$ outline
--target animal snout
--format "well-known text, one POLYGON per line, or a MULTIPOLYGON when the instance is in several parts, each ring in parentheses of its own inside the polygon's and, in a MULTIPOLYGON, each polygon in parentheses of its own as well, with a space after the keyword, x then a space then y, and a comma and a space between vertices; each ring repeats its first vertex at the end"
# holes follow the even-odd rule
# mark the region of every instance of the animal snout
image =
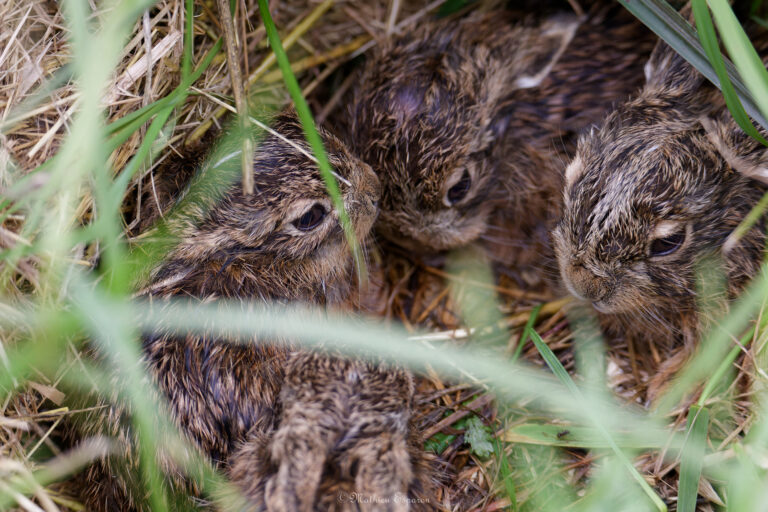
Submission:
POLYGON ((565 272, 565 278, 566 284, 572 294, 579 298, 593 302, 603 301, 613 293, 614 285, 614 280, 604 277, 598 276, 581 264, 572 264, 569 269, 565 272))
POLYGON ((359 189, 360 195, 365 197, 377 209, 382 193, 382 186, 378 178, 371 168, 366 165, 368 172, 365 172, 360 184, 359 189))

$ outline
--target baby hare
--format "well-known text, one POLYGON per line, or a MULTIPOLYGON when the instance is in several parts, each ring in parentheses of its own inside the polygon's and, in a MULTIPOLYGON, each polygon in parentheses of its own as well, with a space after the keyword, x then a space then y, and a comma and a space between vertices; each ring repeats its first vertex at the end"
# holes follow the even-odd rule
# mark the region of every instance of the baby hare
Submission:
POLYGON ((652 47, 647 31, 617 6, 601 7, 583 21, 565 13, 534 22, 514 22, 498 12, 473 15, 465 19, 440 21, 380 46, 367 63, 351 109, 353 144, 363 159, 371 164, 383 183, 382 209, 378 228, 383 236, 404 247, 424 252, 445 251, 482 239, 489 243, 492 260, 515 263, 530 236, 539 231, 545 240, 551 226, 546 219, 556 219, 564 153, 570 146, 570 133, 602 118, 613 102, 641 86, 641 68, 652 47))
POLYGON ((575 296, 591 302, 602 315, 602 321, 613 334, 670 342, 682 340, 692 344, 701 326, 702 316, 697 311, 697 273, 705 260, 720 259, 726 279, 727 298, 735 296, 757 272, 764 257, 766 221, 764 216, 739 239, 734 231, 765 192, 765 186, 751 178, 767 167, 768 155, 764 146, 744 134, 730 117, 720 93, 664 43, 658 43, 646 68, 646 85, 636 97, 624 103, 608 116, 603 126, 585 135, 579 142, 578 151, 565 172, 564 215, 554 233, 555 247, 564 284, 575 296))
MULTIPOLYGON (((172 420, 189 439, 236 483, 254 509, 291 512, 322 510, 358 510, 358 503, 321 495, 341 487, 367 496, 371 505, 360 505, 360 510, 407 510, 392 498, 426 492, 429 480, 417 437, 409 426, 414 387, 412 376, 405 370, 292 349, 286 340, 255 340, 238 344, 210 335, 151 333, 143 339, 144 363, 169 406, 172 420), (383 507, 375 498, 388 502, 383 507)), ((281 135, 267 135, 253 157, 254 194, 246 196, 238 182, 205 212, 202 207, 177 218, 172 227, 181 240, 153 276, 143 295, 156 298, 193 297, 208 301, 221 298, 337 306, 350 297, 355 281, 353 262, 344 233, 294 112, 279 114, 272 128, 281 135)), ((339 178, 343 199, 359 241, 365 241, 376 217, 380 186, 370 167, 351 155, 337 138, 322 131, 329 158, 339 178)), ((86 504, 89 510, 145 510, 137 485, 138 461, 129 455, 126 468, 114 460, 105 460, 87 470, 86 480, 97 483, 88 488, 86 504)), ((120 410, 113 409, 110 436, 126 441, 132 438, 120 410)), ((184 478, 168 462, 169 484, 184 489, 184 478)))

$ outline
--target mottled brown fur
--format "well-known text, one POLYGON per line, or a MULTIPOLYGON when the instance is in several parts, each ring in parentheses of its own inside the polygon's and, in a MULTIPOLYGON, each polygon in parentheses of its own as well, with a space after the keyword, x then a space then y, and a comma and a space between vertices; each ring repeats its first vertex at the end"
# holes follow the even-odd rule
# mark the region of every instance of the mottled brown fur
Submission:
MULTIPOLYGON (((393 494, 429 495, 429 464, 409 423, 414 384, 408 371, 338 357, 295 350, 283 342, 233 344, 209 335, 173 335, 160 332, 145 336, 143 344, 144 360, 155 383, 170 406, 171 418, 184 434, 237 484, 254 507, 277 511, 322 510, 314 504, 339 500, 336 496, 318 495, 318 489, 330 492, 346 481, 357 490, 392 500, 393 494)), ((255 194, 245 197, 239 182, 209 205, 198 204, 171 220, 171 231, 179 235, 181 241, 155 273, 142 294, 161 300, 170 297, 251 299, 282 303, 298 302, 338 307, 350 297, 355 279, 351 254, 317 168, 308 156, 273 135, 266 136, 254 158, 255 194), (316 228, 302 232, 293 224, 317 204, 324 206, 326 215, 316 228)), ((109 433, 120 440, 124 459, 104 460, 85 471, 84 481, 95 483, 84 493, 89 510, 145 510, 144 497, 137 493, 139 482, 134 440, 121 408, 111 407, 106 423, 109 433)), ((322 132, 332 165, 345 183, 339 185, 358 239, 364 242, 376 216, 380 185, 370 168, 351 155, 337 138, 322 132)), ((278 116, 273 128, 308 153, 299 123, 292 112, 278 116)), ((186 483, 165 456, 162 460, 169 484, 183 491, 186 483)), ((406 510, 379 506, 362 510, 406 510)))
POLYGON ((648 65, 646 87, 634 98, 624 103, 608 116, 602 127, 586 135, 579 143, 577 155, 566 171, 564 216, 554 234, 561 273, 568 289, 577 296, 593 303, 601 313, 602 322, 611 335, 672 343, 682 340, 693 344, 702 326, 696 276, 704 260, 725 272, 727 297, 733 298, 757 272, 764 253, 766 224, 763 217, 738 243, 731 239, 735 228, 762 196, 766 188, 748 177, 749 171, 766 167, 768 155, 765 148, 742 132, 731 118, 719 92, 665 44, 659 43, 648 65))
POLYGON ((353 101, 351 131, 360 155, 372 165, 384 184, 379 232, 396 243, 423 252, 451 249, 481 239, 493 261, 524 268, 531 263, 538 268, 549 244, 547 234, 557 216, 562 165, 573 146, 572 133, 600 119, 613 103, 641 86, 642 66, 653 44, 650 34, 618 6, 601 3, 582 22, 565 13, 536 21, 514 22, 498 12, 430 24, 417 32, 385 44, 370 58, 353 101), (467 172, 471 183, 465 197, 453 203, 446 194, 467 172))
POLYGON ((413 378, 406 372, 392 367, 380 367, 358 360, 339 360, 316 354, 299 353, 289 361, 281 397, 284 404, 279 428, 269 443, 259 432, 254 442, 244 443, 233 457, 233 472, 240 482, 248 482, 247 494, 264 495, 275 510, 316 511, 342 511, 379 510, 383 511, 434 510, 436 505, 431 499, 430 481, 424 478, 433 471, 422 451, 420 438, 409 425, 414 389, 413 378), (264 474, 272 474, 268 481, 258 476, 264 474))

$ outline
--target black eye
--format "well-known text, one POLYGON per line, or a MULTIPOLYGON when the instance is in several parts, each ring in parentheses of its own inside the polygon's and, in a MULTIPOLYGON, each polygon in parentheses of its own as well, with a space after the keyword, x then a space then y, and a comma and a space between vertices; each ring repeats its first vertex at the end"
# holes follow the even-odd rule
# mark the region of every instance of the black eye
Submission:
POLYGON ((452 205, 462 200, 467 194, 471 186, 471 178, 467 170, 464 171, 460 180, 447 191, 447 201, 452 205))
POLYGON ((682 233, 677 233, 664 238, 660 238, 653 241, 650 248, 650 256, 663 256, 671 254, 680 248, 685 240, 685 234, 681 232, 682 233))
POLYGON ((301 231, 309 231, 315 229, 324 219, 327 213, 326 209, 323 205, 316 203, 300 217, 298 219, 294 220, 292 224, 301 231))

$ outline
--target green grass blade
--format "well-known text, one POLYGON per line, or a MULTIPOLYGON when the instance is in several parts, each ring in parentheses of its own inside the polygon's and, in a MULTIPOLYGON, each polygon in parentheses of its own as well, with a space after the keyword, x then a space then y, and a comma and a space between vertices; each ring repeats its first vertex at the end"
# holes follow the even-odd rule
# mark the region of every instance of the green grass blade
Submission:
POLYGON ((725 0, 709 0, 709 5, 718 27, 721 37, 730 57, 743 80, 755 99, 763 114, 768 116, 768 73, 761 59, 735 15, 732 9, 725 0))
MULTIPOLYGON (((661 499, 650 486, 615 442, 612 435, 599 420, 593 419, 593 422, 607 442, 610 448, 650 499, 659 511, 666 511, 667 507, 661 499)), ((548 366, 559 380, 572 392, 575 397, 581 399, 582 395, 575 383, 555 355, 534 329, 529 329, 531 338, 548 366)))
MULTIPOLYGON (((754 337, 756 327, 752 327, 746 334, 740 338, 740 343, 732 348, 712 374, 708 380, 697 402, 698 406, 703 407, 708 399, 714 391, 733 363, 744 348, 749 346, 754 337)), ((762 316, 761 324, 758 330, 761 332, 768 324, 768 316, 762 316)))
MULTIPOLYGON (((603 449, 611 447, 600 431, 594 428, 575 425, 536 423, 521 423, 508 428, 501 437, 508 442, 547 446, 590 449, 603 449)), ((617 446, 627 449, 651 449, 656 447, 649 445, 648 440, 639 438, 628 431, 620 432, 614 431, 614 438, 617 446)), ((664 435, 663 429, 658 429, 656 433, 660 436, 664 435)))
POLYGON ((547 365, 559 380, 563 384, 575 395, 579 396, 580 392, 575 383, 555 355, 548 346, 534 329, 528 327, 528 334, 533 341, 537 349, 547 365))
POLYGON ((306 138, 311 147, 329 194, 338 213, 341 224, 354 255, 359 269, 363 274, 365 273, 363 260, 360 253, 360 248, 355 236, 354 231, 343 203, 339 187, 308 105, 302 94, 301 89, 291 68, 290 62, 283 47, 276 27, 271 17, 267 0, 258 0, 258 4, 269 42, 283 75, 286 87, 294 103, 295 108, 305 133, 306 138))
POLYGON ((149 155, 155 141, 173 111, 175 106, 171 105, 162 110, 152 122, 138 150, 126 165, 122 171, 117 177, 112 185, 112 189, 107 204, 118 208, 121 204, 125 191, 129 184, 132 177, 149 155))
POLYGON ((192 67, 192 63, 194 52, 194 0, 185 0, 185 5, 184 9, 185 21, 184 44, 182 63, 182 77, 186 78, 190 75, 192 67))
MULTIPOLYGON (((699 40, 695 30, 664 0, 619 0, 621 4, 668 44, 716 86, 722 90, 721 82, 716 72, 699 40)), ((760 124, 763 128, 768 129, 768 123, 746 85, 741 80, 736 70, 730 62, 724 61, 726 74, 747 114, 760 124)))
POLYGON ((754 317, 761 305, 765 292, 768 288, 768 270, 764 264, 762 269, 739 299, 731 306, 729 315, 719 323, 714 324, 710 331, 704 334, 695 358, 675 377, 676 385, 671 387, 658 401, 657 410, 658 414, 663 415, 667 414, 676 407, 685 394, 689 392, 700 382, 711 377, 732 349, 732 340, 740 338, 750 319, 754 317))
POLYGON ((223 42, 220 38, 207 53, 197 68, 188 76, 182 79, 181 83, 170 93, 166 96, 131 113, 124 116, 108 125, 106 130, 108 134, 122 134, 120 140, 124 141, 126 139, 160 110, 172 103, 178 104, 180 96, 186 97, 189 88, 205 71, 210 65, 214 58, 222 48, 223 42))
POLYGON ((709 419, 708 409, 693 405, 689 411, 686 431, 687 435, 686 443, 683 449, 680 471, 680 478, 678 492, 678 511, 683 512, 695 512, 698 492, 698 486, 701 475, 703 459, 705 451, 709 419))
POLYGON ((766 192, 760 200, 742 221, 728 238, 728 242, 736 243, 739 240, 762 218, 768 208, 768 192, 766 192))
POLYGON ((527 342, 536 320, 543 304, 539 304, 532 310, 527 322, 522 332, 520 339, 511 359, 513 362, 518 360, 522 352, 524 346, 527 342))
POLYGON ((692 5, 700 40, 710 62, 716 71, 726 103, 734 119, 745 132, 767 146, 767 141, 758 133, 747 115, 726 69, 724 59, 721 53, 713 23, 706 5, 706 0, 692 0, 692 5))
POLYGON ((510 501, 510 508, 513 512, 517 512, 518 508, 517 497, 517 490, 514 481, 513 473, 507 456, 504 450, 503 444, 497 440, 494 444, 496 457, 499 467, 500 478, 506 494, 510 501))

